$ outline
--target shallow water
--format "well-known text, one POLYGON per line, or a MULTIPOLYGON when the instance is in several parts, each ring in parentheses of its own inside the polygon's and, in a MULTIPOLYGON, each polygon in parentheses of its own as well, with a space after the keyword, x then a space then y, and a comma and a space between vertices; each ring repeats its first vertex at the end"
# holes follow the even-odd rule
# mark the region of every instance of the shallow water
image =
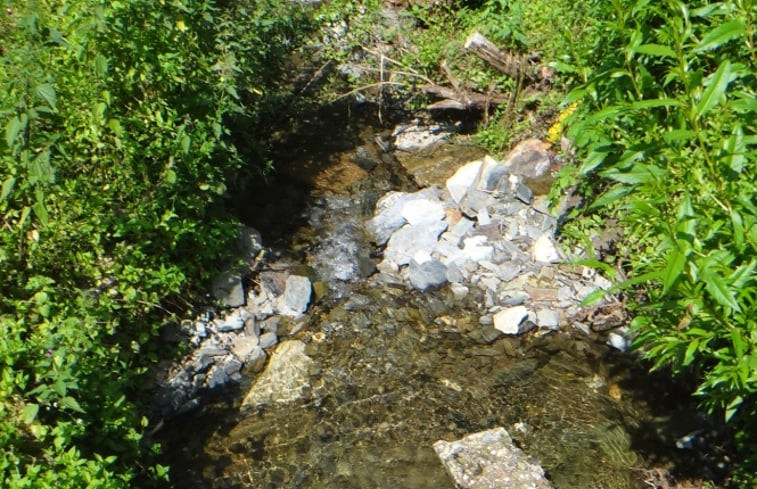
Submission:
MULTIPOLYGON (((431 445, 438 439, 452 440, 498 426, 505 427, 523 450, 541 463, 556 488, 645 488, 632 469, 647 465, 637 442, 656 415, 646 403, 649 393, 633 374, 629 358, 568 327, 565 331, 519 338, 499 337, 478 322, 475 293, 460 302, 445 290, 421 293, 368 278, 375 253, 358 228, 382 193, 407 183, 387 158, 383 165, 344 186, 318 183, 319 170, 309 165, 311 194, 301 212, 302 224, 289 238, 287 253, 311 267, 313 280, 327 283, 326 293, 302 320, 285 322, 280 333, 297 330, 293 336, 307 344, 306 351, 313 360, 305 397, 292 403, 260 406, 251 411, 238 408, 243 392, 226 394, 215 404, 169 423, 162 434, 172 472, 172 488, 410 488, 453 488, 431 445)), ((318 159, 327 175, 335 175, 332 165, 340 165, 342 174, 355 176, 347 153, 318 159)))

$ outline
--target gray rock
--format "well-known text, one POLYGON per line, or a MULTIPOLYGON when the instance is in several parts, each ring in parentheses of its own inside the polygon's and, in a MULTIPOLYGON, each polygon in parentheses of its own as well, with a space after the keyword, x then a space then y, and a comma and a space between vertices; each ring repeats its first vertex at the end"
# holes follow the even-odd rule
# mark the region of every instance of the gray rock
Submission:
POLYGON ((260 348, 267 349, 271 348, 278 343, 278 339, 277 335, 271 332, 266 332, 260 336, 259 345, 260 348))
POLYGON ((515 147, 507 156, 503 164, 511 174, 531 179, 542 177, 550 171, 551 163, 551 156, 548 150, 548 145, 537 139, 531 139, 522 142, 515 147))
POLYGON ((370 171, 377 166, 380 160, 380 156, 374 148, 368 145, 363 145, 356 148, 355 153, 352 155, 351 160, 366 171, 370 171))
POLYGON ((432 259, 419 263, 415 259, 411 259, 408 269, 408 278, 413 287, 420 290, 425 290, 431 287, 436 287, 442 285, 447 282, 447 267, 436 259, 432 259))
POLYGON ((446 229, 447 225, 444 221, 437 221, 426 224, 413 226, 407 225, 395 232, 388 241, 384 254, 384 260, 400 265, 404 265, 408 264, 414 255, 419 252, 424 252, 430 254, 435 249, 439 235, 446 229))
POLYGON ((211 289, 212 296, 223 305, 229 307, 238 307, 245 304, 245 296, 241 274, 234 270, 230 270, 222 273, 212 282, 211 289))
POLYGON ((307 308, 311 298, 312 292, 312 286, 310 280, 306 277, 295 275, 290 275, 286 281, 284 293, 279 302, 279 309, 282 315, 291 316, 298 316, 303 314, 307 308))
POLYGON ((214 389, 219 388, 223 386, 229 382, 229 376, 224 370, 221 366, 215 366, 211 371, 207 379, 206 380, 206 384, 209 389, 214 389))
POLYGON ((532 190, 526 185, 521 181, 515 184, 514 196, 519 200, 524 203, 528 205, 532 204, 534 196, 532 190))
POLYGON ((280 343, 272 355, 267 367, 247 392, 242 402, 242 406, 255 406, 272 403, 283 404, 289 403, 301 398, 308 386, 308 374, 309 368, 313 361, 305 353, 305 344, 297 340, 291 340, 280 343))
MULTIPOLYGON (((454 283, 454 282, 450 284, 450 289, 452 293, 454 298, 458 300, 461 300, 467 296, 469 292, 469 288, 459 283, 454 283)), ((446 277, 449 279, 449 270, 448 268, 446 277)))
POLYGON ((241 370, 243 363, 237 359, 232 356, 228 356, 224 361, 221 367, 226 374, 230 377, 241 370))
POLYGON ((237 309, 230 314, 218 319, 213 320, 213 324, 216 331, 221 332, 238 331, 244 328, 245 322, 249 317, 249 313, 242 309, 237 309))
POLYGON ((240 231, 238 245, 244 261, 248 266, 252 265, 260 253, 263 249, 263 244, 262 237, 259 231, 251 227, 244 226, 240 231))
POLYGON ((259 337, 252 335, 250 336, 238 336, 232 341, 231 352, 234 356, 242 362, 246 363, 254 350, 259 347, 259 337))
POLYGON ((536 314, 538 327, 544 329, 549 329, 554 330, 559 329, 559 316, 558 312, 552 309, 539 309, 536 314))
POLYGON ((455 442, 438 441, 432 445, 457 488, 464 489, 551 489, 552 485, 545 477, 544 470, 515 445, 506 430, 502 427, 469 435, 455 442))
POLYGON ((266 352, 258 346, 253 349, 250 353, 245 360, 245 364, 250 368, 252 372, 257 373, 261 372, 264 368, 266 364, 267 356, 266 352))

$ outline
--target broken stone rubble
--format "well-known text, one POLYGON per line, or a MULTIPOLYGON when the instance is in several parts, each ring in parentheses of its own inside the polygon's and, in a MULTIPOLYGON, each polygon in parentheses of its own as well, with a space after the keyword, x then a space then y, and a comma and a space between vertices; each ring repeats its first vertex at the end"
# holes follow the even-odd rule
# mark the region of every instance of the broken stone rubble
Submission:
POLYGON ((380 199, 373 217, 367 222, 367 229, 378 245, 385 243, 382 260, 378 265, 379 274, 371 279, 378 283, 395 283, 399 280, 420 291, 455 283, 453 293, 459 298, 472 286, 485 293, 480 313, 505 334, 522 334, 535 326, 545 330, 554 330, 569 324, 581 308, 581 301, 597 288, 608 289, 611 283, 599 274, 577 275, 564 265, 567 255, 554 240, 558 220, 545 211, 548 207, 543 196, 534 198, 523 177, 535 178, 543 175, 550 160, 543 147, 534 143, 519 146, 505 162, 499 162, 488 156, 461 166, 445 183, 444 188, 430 187, 414 193, 393 192, 380 199), (537 169, 529 169, 528 164, 538 165, 537 169), (516 319, 513 307, 519 307, 516 319), (559 313, 558 309, 574 313, 559 313))

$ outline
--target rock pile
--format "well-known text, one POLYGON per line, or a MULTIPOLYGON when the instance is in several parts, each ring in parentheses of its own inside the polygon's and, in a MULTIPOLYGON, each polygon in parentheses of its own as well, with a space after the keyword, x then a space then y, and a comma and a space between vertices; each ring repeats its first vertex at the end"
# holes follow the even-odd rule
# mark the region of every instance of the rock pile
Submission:
MULTIPOLYGON (((277 345, 282 317, 296 318, 302 316, 310 303, 312 292, 311 281, 306 277, 285 271, 268 270, 258 273, 256 286, 246 290, 242 281, 244 269, 225 271, 214 283, 212 291, 216 300, 228 308, 220 312, 210 308, 195 321, 185 321, 179 326, 168 326, 164 337, 177 341, 188 339, 195 349, 178 364, 162 363, 157 378, 157 391, 152 408, 157 416, 168 418, 200 407, 202 395, 228 385, 248 381, 264 370, 270 349, 277 345)), ((242 257, 248 270, 263 250, 259 233, 251 228, 244 228, 241 233, 242 257)))
POLYGON ((557 221, 549 212, 544 197, 535 198, 522 175, 529 169, 513 164, 511 159, 504 163, 486 157, 463 166, 446 181, 445 188, 429 187, 414 193, 390 192, 378 201, 374 215, 367 223, 367 228, 377 245, 384 246, 383 259, 377 266, 380 273, 371 278, 378 283, 403 283, 420 290, 449 285, 456 298, 463 298, 477 287, 483 294, 481 323, 492 326, 506 334, 521 334, 534 328, 555 329, 571 324, 588 332, 589 326, 581 323, 582 314, 581 301, 598 288, 609 289, 610 282, 588 268, 565 265, 565 255, 554 240, 557 221))

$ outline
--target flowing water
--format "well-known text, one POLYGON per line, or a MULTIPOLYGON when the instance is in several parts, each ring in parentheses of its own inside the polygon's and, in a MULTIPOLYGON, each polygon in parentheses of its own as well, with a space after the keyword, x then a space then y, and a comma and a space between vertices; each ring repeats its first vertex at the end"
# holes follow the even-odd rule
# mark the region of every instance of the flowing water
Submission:
MULTIPOLYGON (((241 392, 169 423, 163 433, 175 488, 442 488, 453 487, 431 446, 438 439, 454 440, 475 432, 503 425, 526 453, 538 460, 556 488, 646 488, 633 469, 650 465, 648 440, 659 441, 649 428, 660 415, 649 401, 653 388, 633 369, 630 359, 593 338, 572 330, 516 338, 498 337, 479 324, 475 304, 481 297, 456 298, 446 289, 422 293, 395 284, 378 282, 369 278, 376 253, 363 235, 360 224, 370 215, 377 198, 389 189, 412 185, 389 157, 381 156, 376 168, 368 171, 353 162, 354 149, 310 155, 291 172, 302 176, 306 166, 310 194, 299 200, 286 198, 257 217, 274 221, 297 212, 296 226, 263 235, 277 237, 281 256, 305 266, 312 279, 323 286, 305 319, 283 321, 279 334, 306 342, 306 352, 311 358, 305 394, 298 401, 240 409, 241 392)), ((363 127, 366 141, 374 136, 363 127)))

